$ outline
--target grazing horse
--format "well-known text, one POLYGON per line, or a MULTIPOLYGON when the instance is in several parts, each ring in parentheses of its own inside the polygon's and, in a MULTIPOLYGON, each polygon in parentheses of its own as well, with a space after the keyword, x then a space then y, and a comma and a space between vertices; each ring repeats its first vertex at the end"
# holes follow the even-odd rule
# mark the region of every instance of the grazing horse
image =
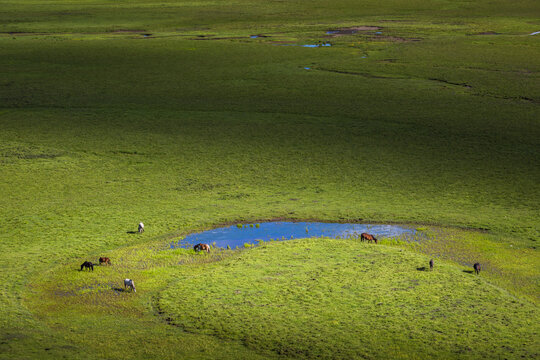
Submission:
POLYGON ((80 271, 84 270, 82 269, 84 268, 91 269, 93 272, 94 268, 93 269, 94 265, 92 262, 86 261, 81 265, 80 271))
POLYGON ((144 231, 144 225, 141 221, 138 226, 138 231, 139 233, 143 233, 144 231))
POLYGON ((210 246, 207 244, 199 243, 194 246, 194 250, 197 251, 206 251, 208 254, 210 251, 210 246))
POLYGON ((361 241, 365 241, 372 242, 374 241, 377 245, 378 241, 373 235, 366 233, 362 233, 361 236, 361 241))
POLYGON ((125 289, 129 287, 133 292, 136 292, 135 285, 134 286, 134 281, 131 279, 125 279, 124 282, 124 287, 125 289))
POLYGON ((107 257, 100 257, 99 260, 99 264, 102 265, 102 264, 111 265, 111 262, 109 258, 107 257))
POLYGON ((474 272, 477 274, 479 274, 481 270, 481 264, 479 263, 475 263, 473 266, 474 272))
POLYGON ((434 264, 434 262, 432 258, 429 262, 430 270, 433 270, 434 264))

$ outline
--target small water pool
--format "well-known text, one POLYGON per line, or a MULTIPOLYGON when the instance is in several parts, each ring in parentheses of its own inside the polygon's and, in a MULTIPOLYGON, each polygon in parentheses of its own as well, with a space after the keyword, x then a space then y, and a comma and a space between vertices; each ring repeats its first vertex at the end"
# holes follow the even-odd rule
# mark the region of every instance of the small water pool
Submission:
POLYGON ((355 29, 342 29, 340 30, 330 30, 326 31, 326 34, 329 35, 352 35, 357 33, 358 31, 355 29))
POLYGON ((309 44, 301 45, 299 46, 311 48, 324 47, 328 47, 333 46, 329 43, 323 43, 319 44, 309 44))
POLYGON ((302 45, 298 44, 278 44, 276 45, 285 46, 291 46, 309 48, 313 48, 326 47, 330 47, 333 45, 330 43, 322 43, 318 44, 306 44, 302 45))
POLYGON ((229 246, 232 248, 243 247, 246 243, 251 244, 255 244, 260 240, 286 240, 298 238, 317 237, 323 236, 327 237, 338 238, 359 237, 362 232, 368 232, 378 238, 393 237, 397 237, 403 235, 414 235, 416 230, 408 227, 396 225, 364 224, 342 223, 304 222, 290 222, 280 221, 252 224, 241 224, 224 227, 192 234, 188 235, 185 239, 170 244, 171 249, 179 247, 190 248, 195 244, 200 243, 215 244, 215 246, 225 248, 229 246))

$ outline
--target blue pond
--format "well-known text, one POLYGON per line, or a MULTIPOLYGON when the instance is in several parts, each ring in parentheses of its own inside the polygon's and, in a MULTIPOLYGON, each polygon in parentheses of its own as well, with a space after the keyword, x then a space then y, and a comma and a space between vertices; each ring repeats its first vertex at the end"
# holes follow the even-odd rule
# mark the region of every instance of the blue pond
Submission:
POLYGON ((232 248, 243 247, 245 243, 255 244, 259 240, 267 241, 271 239, 278 240, 287 240, 296 238, 317 237, 323 236, 335 238, 339 237, 343 238, 359 236, 363 232, 367 232, 374 235, 379 238, 391 237, 395 237, 403 235, 413 235, 416 231, 412 228, 395 225, 382 225, 335 223, 309 222, 269 222, 257 224, 242 224, 219 228, 189 235, 184 239, 170 244, 170 248, 184 247, 188 248, 198 243, 216 244, 215 246, 224 248, 228 246, 232 248))

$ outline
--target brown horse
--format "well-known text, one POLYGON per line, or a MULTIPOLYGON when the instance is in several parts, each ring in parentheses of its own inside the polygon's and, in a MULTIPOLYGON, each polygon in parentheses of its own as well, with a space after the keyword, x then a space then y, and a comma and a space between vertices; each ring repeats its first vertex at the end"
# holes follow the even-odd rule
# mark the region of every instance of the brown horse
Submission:
POLYGON ((481 269, 481 264, 479 263, 475 263, 473 266, 474 272, 478 275, 480 273, 481 269))
POLYGON ((372 242, 374 241, 376 245, 378 242, 378 240, 371 234, 366 233, 362 233, 361 236, 361 241, 365 241, 372 242))
POLYGON ((100 257, 99 260, 99 264, 101 265, 105 264, 107 265, 111 265, 111 261, 110 260, 108 257, 100 257))
POLYGON ((208 254, 210 251, 210 246, 207 244, 199 243, 194 246, 194 250, 197 251, 206 251, 208 254))
POLYGON ((85 261, 81 266, 80 271, 84 270, 82 269, 85 268, 93 271, 94 270, 93 265, 94 267, 94 264, 88 261, 85 261))
POLYGON ((429 262, 430 270, 433 270, 434 264, 434 262, 432 258, 429 262))

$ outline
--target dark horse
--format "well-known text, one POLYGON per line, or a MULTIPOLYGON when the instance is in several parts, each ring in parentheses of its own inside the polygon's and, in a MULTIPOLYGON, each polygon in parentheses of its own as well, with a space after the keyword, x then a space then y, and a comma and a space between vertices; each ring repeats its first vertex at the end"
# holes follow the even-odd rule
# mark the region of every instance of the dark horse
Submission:
POLYGON ((80 271, 84 270, 83 269, 83 268, 90 269, 93 271, 94 269, 94 264, 92 262, 86 261, 81 265, 80 271))
POLYGON ((361 236, 361 241, 365 241, 372 242, 374 241, 377 245, 378 241, 373 235, 366 233, 362 233, 361 236))
POLYGON ((479 274, 481 270, 481 264, 479 263, 475 263, 473 266, 474 272, 477 274, 479 274))
POLYGON ((99 260, 99 264, 102 265, 102 264, 111 265, 111 262, 109 258, 107 257, 100 257, 99 260))
POLYGON ((434 264, 434 262, 432 258, 429 262, 430 270, 433 270, 434 264))
POLYGON ((210 251, 210 246, 207 244, 199 243, 194 246, 194 250, 197 251, 206 251, 208 254, 210 251))

